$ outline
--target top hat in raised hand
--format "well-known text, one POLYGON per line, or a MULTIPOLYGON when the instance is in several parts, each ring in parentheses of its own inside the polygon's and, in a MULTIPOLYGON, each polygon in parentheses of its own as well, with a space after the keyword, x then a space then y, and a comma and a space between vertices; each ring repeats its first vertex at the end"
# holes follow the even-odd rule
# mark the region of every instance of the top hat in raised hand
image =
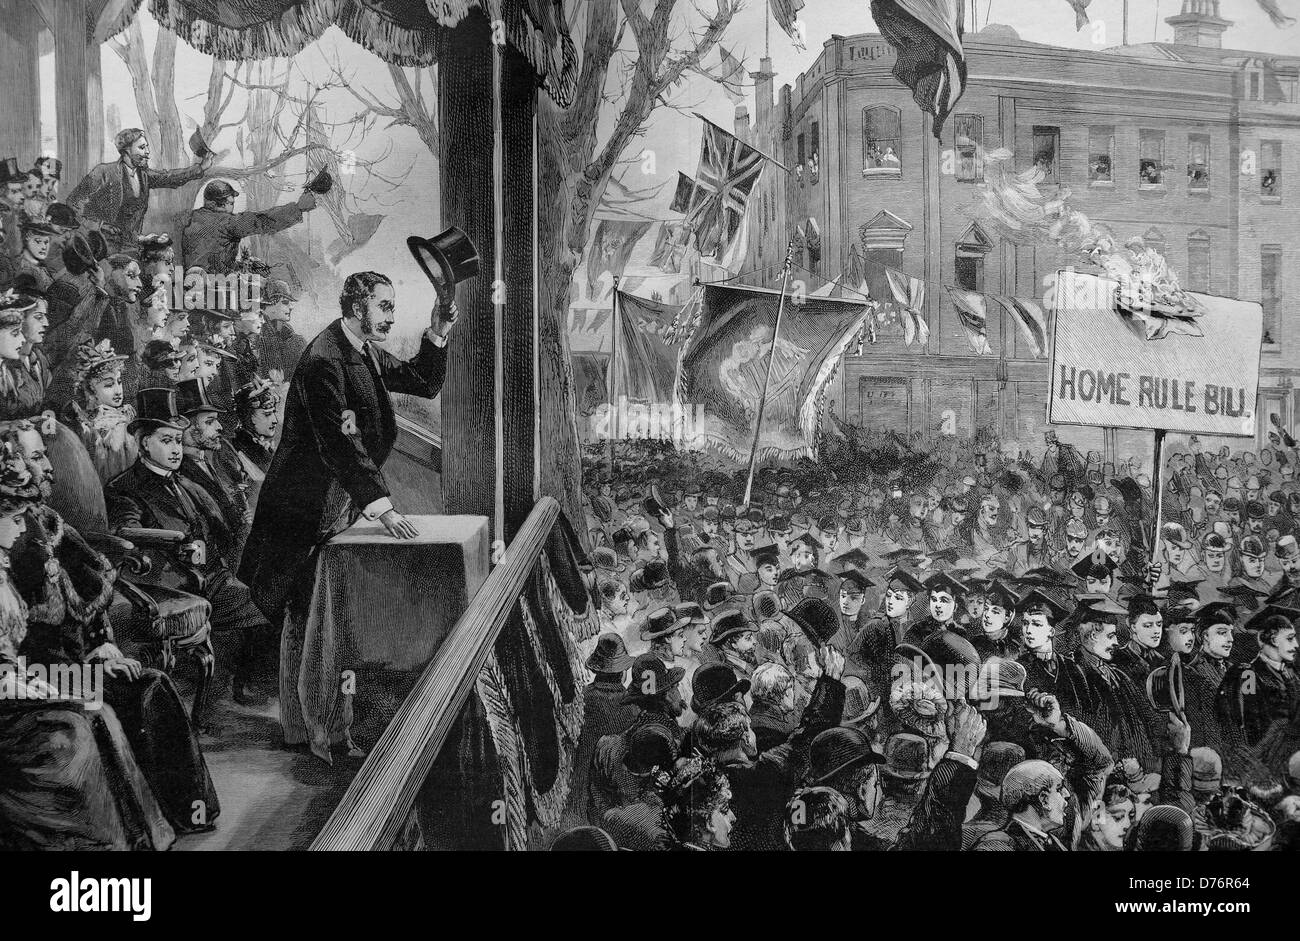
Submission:
POLYGON ((407 237, 407 247, 429 280, 439 289, 439 293, 448 293, 457 284, 479 274, 479 256, 475 247, 466 234, 454 225, 431 239, 414 235, 407 237))

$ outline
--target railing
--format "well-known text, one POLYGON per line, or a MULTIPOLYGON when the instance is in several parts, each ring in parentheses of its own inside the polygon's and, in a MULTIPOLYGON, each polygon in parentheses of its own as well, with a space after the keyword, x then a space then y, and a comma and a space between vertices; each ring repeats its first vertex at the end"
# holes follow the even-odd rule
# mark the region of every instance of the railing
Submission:
POLYGON ((544 496, 536 505, 505 552, 396 713, 310 849, 314 851, 369 851, 393 849, 413 809, 415 799, 489 656, 501 630, 519 599, 560 513, 557 501, 544 496))

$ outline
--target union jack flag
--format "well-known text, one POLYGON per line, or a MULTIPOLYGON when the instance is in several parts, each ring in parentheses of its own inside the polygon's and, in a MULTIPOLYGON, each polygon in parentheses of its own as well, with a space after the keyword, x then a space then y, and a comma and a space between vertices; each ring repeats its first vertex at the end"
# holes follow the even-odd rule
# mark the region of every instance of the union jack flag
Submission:
POLYGON ((687 224, 695 232, 695 245, 703 258, 725 255, 739 234, 750 194, 762 170, 764 155, 720 128, 706 121, 702 143, 702 150, 696 177, 696 197, 689 209, 687 224))

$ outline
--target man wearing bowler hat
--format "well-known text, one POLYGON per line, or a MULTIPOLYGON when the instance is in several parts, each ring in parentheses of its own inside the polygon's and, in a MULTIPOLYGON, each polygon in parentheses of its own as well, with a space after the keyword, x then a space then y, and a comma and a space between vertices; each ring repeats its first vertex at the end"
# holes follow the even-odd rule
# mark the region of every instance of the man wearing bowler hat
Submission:
POLYGON ((201 593, 212 605, 211 621, 215 632, 238 635, 238 652, 234 666, 236 699, 245 702, 252 665, 249 659, 255 635, 267 629, 267 620, 251 602, 248 587, 235 576, 226 561, 232 547, 232 535, 220 507, 205 490, 179 473, 184 456, 183 437, 191 422, 178 413, 175 389, 142 389, 137 396, 137 417, 126 429, 139 440, 139 456, 135 464, 104 484, 110 528, 118 535, 138 543, 151 538, 141 530, 170 530, 181 534, 179 545, 168 542, 153 577, 166 587, 201 593))
MULTIPOLYGON (((341 317, 323 330, 305 350, 288 390, 280 444, 261 489, 257 509, 241 570, 262 610, 278 624, 291 600, 304 604, 310 598, 312 558, 317 547, 361 517, 378 522, 395 539, 413 539, 418 531, 394 506, 381 468, 396 441, 397 429, 390 393, 397 392, 433 399, 440 391, 446 374, 448 337, 458 318, 453 285, 477 272, 477 256, 451 254, 434 246, 442 280, 433 282, 439 295, 415 358, 405 363, 379 347, 388 337, 395 319, 396 299, 391 279, 377 272, 356 272, 345 280, 340 298, 341 317)), ((463 235, 454 241, 472 251, 463 235)))
POLYGON ((607 631, 597 637, 595 646, 586 661, 586 666, 594 675, 593 681, 584 688, 582 727, 574 754, 573 774, 570 780, 570 797, 566 811, 567 826, 574 826, 586 820, 587 782, 597 744, 604 736, 621 734, 633 723, 637 710, 625 702, 627 674, 633 663, 621 635, 607 631))
POLYGON ((291 381, 299 359, 307 345, 305 338, 295 331, 290 322, 294 304, 297 300, 286 281, 272 278, 263 285, 260 298, 262 325, 255 344, 260 372, 277 383, 291 381))
POLYGON ((148 211, 150 194, 153 189, 176 189, 202 177, 215 159, 210 152, 189 167, 171 170, 150 169, 151 147, 144 131, 138 128, 128 128, 119 132, 114 139, 120 159, 93 167, 64 200, 83 219, 97 225, 115 252, 134 251, 148 211))
POLYGON ((263 210, 234 211, 234 203, 240 192, 224 180, 213 180, 206 185, 203 192, 204 206, 192 211, 182 231, 183 264, 186 269, 196 265, 209 273, 227 273, 236 270, 241 239, 252 236, 274 234, 302 222, 303 213, 316 207, 316 194, 307 189, 293 202, 263 210))

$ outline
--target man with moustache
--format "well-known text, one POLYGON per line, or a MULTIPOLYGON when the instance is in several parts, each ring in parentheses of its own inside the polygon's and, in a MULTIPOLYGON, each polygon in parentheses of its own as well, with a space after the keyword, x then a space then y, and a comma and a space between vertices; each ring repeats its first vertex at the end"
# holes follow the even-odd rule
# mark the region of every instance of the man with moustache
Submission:
POLYGON ((378 521, 393 539, 411 539, 417 530, 394 506, 381 469, 396 440, 397 428, 390 392, 435 398, 446 376, 448 337, 459 316, 451 290, 439 296, 415 358, 405 363, 377 346, 388 338, 395 318, 395 292, 389 277, 371 270, 347 276, 340 297, 341 316, 314 339, 303 354, 288 390, 281 442, 264 481, 241 569, 257 604, 273 622, 279 623, 289 605, 309 601, 313 580, 311 564, 316 548, 361 517, 378 521))
POLYGON ((1233 731, 1243 736, 1245 745, 1254 748, 1274 724, 1293 722, 1300 706, 1300 678, 1295 671, 1296 653, 1300 649, 1294 619, 1300 616, 1300 610, 1271 605, 1263 613, 1262 622, 1256 630, 1259 646, 1259 654, 1250 663, 1234 665, 1227 670, 1219 694, 1223 710, 1233 731))
POLYGON ((190 167, 173 170, 150 169, 151 148, 144 131, 138 128, 128 128, 119 132, 115 139, 119 160, 98 165, 89 171, 68 196, 64 202, 89 223, 96 223, 114 252, 134 251, 149 207, 150 192, 154 189, 176 189, 202 177, 216 157, 211 152, 190 167))

